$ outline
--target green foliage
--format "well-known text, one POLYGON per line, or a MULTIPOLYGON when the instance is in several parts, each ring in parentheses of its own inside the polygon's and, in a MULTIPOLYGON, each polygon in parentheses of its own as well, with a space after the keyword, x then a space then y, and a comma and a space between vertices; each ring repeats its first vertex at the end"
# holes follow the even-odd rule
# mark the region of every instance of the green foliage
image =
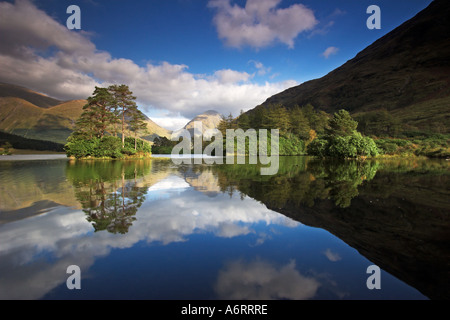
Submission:
POLYGON ((118 159, 123 157, 122 152, 122 148, 120 138, 111 136, 108 136, 104 137, 100 140, 96 150, 95 149, 94 157, 99 158, 109 158, 118 159))
POLYGON ((24 149, 46 151, 55 151, 59 152, 64 151, 64 146, 61 144, 49 141, 40 140, 24 138, 24 137, 0 131, 0 146, 4 145, 4 144, 8 143, 12 146, 9 148, 20 149, 24 149))
POLYGON ((305 143, 298 137, 294 135, 290 135, 288 136, 280 136, 279 139, 279 154, 282 155, 296 156, 297 155, 304 155, 306 152, 305 147, 305 143))
POLYGON ((328 135, 333 136, 347 136, 351 135, 357 130, 358 122, 354 120, 351 116, 348 111, 342 109, 334 114, 333 118, 328 122, 329 128, 326 130, 328 135))
POLYGON ((134 101, 136 98, 132 96, 132 93, 126 85, 113 85, 107 88, 96 87, 92 97, 88 97, 88 102, 83 108, 84 111, 76 123, 76 129, 68 139, 64 149, 69 157, 82 158, 92 157, 95 158, 108 158, 117 159, 138 154, 151 154, 151 147, 149 143, 137 138, 137 133, 146 128, 145 117, 138 109, 134 101), (127 125, 135 134, 134 138, 125 138, 125 128, 127 125), (116 136, 118 130, 116 126, 121 122, 122 133, 120 138, 116 136), (110 135, 113 131, 114 136, 110 135))
POLYGON ((152 153, 155 154, 171 154, 174 146, 180 142, 176 141, 172 141, 165 137, 156 137, 153 142, 152 149, 152 153))
POLYGON ((66 155, 77 159, 86 158, 103 158, 120 159, 129 156, 136 155, 137 153, 146 154, 151 154, 151 147, 149 143, 139 139, 137 145, 137 150, 134 149, 135 143, 134 139, 130 137, 125 139, 125 145, 122 149, 122 142, 120 137, 106 136, 100 139, 96 138, 88 140, 81 136, 70 136, 68 142, 65 146, 66 155))
POLYGON ((323 157, 327 156, 328 150, 328 141, 324 139, 316 139, 310 143, 307 148, 308 154, 319 157, 323 157))
POLYGON ((322 157, 348 158, 365 157, 372 157, 378 155, 379 151, 377 145, 374 140, 369 137, 363 137, 360 132, 355 131, 358 124, 350 115, 347 111, 342 110, 334 114, 334 117, 330 120, 325 139, 317 139, 311 142, 308 146, 308 154, 315 156, 322 157))
POLYGON ((94 157, 100 141, 101 140, 97 138, 87 139, 82 135, 72 134, 68 139, 68 141, 64 148, 68 157, 83 158, 90 157, 94 157))

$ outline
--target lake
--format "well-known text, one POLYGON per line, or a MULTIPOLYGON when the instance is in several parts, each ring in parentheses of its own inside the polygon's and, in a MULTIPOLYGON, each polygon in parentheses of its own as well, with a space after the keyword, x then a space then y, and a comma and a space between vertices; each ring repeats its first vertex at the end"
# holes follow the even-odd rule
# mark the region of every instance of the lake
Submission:
POLYGON ((261 177, 258 165, 175 165, 168 159, 124 161, 79 161, 45 158, 33 160, 0 161, 0 299, 112 299, 221 300, 316 299, 320 300, 361 299, 449 299, 450 267, 450 162, 442 160, 321 161, 302 157, 281 157, 278 175, 261 177), (68 290, 68 266, 79 266, 81 289, 68 290), (381 289, 368 289, 368 278, 377 275, 367 271, 370 265, 380 267, 377 280, 381 289))

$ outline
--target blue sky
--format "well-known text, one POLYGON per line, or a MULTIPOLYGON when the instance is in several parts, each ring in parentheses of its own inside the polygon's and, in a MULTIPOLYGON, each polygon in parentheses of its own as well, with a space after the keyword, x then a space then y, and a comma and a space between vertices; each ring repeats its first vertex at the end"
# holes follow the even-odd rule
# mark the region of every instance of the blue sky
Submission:
POLYGON ((92 93, 95 85, 105 86, 114 83, 125 83, 129 85, 145 113, 162 125, 171 129, 179 128, 195 115, 211 108, 225 114, 251 109, 272 95, 300 83, 323 76, 353 57, 360 51, 428 6, 431 0, 333 0, 151 0, 80 0, 0 1, 0 37, 3 43, 0 49, 0 81, 19 84, 61 99, 84 99, 92 93), (67 6, 77 4, 81 11, 81 30, 67 30, 67 6), (374 4, 381 8, 381 30, 369 30, 365 24, 370 15, 366 13, 367 7, 374 4))

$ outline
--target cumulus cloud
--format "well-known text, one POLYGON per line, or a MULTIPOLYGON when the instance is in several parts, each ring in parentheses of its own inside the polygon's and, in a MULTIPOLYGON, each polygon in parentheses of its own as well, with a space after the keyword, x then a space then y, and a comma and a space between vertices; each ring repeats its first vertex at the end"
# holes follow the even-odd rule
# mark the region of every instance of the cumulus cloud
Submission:
POLYGON ((105 86, 115 83, 126 83, 138 99, 138 103, 148 110, 164 110, 171 115, 190 118, 206 110, 213 109, 225 114, 230 112, 237 115, 241 109, 247 110, 263 102, 267 97, 298 84, 294 81, 258 84, 251 81, 253 76, 245 72, 226 69, 217 71, 210 75, 198 75, 189 72, 187 65, 164 62, 140 66, 130 59, 114 58, 107 52, 98 50, 86 32, 72 32, 27 0, 17 0, 14 4, 0 1, 0 37, 2 41, 0 48, 0 81, 18 84, 63 100, 87 98, 94 90, 94 86, 105 86))
POLYGON ((301 4, 294 4, 287 8, 277 8, 282 0, 247 0, 245 7, 241 7, 236 4, 232 5, 229 0, 211 0, 208 5, 216 10, 214 21, 219 37, 225 41, 227 45, 239 48, 245 46, 249 46, 257 49, 266 47, 276 42, 280 42, 287 45, 289 48, 293 48, 295 38, 301 33, 312 29, 317 23, 313 11, 301 4))
POLYGON ((336 47, 332 46, 330 47, 328 47, 322 54, 322 56, 326 58, 327 59, 332 55, 338 54, 336 53, 340 50, 336 47))

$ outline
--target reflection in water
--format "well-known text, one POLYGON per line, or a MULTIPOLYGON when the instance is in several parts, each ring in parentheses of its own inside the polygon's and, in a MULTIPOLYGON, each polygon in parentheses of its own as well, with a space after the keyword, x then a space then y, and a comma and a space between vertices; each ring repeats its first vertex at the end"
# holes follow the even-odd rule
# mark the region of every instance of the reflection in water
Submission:
MULTIPOLYGON (((414 160, 398 160, 379 162, 368 161, 362 162, 352 161, 338 162, 308 161, 304 158, 287 158, 280 162, 280 171, 278 175, 262 179, 251 169, 237 171, 229 166, 218 167, 222 188, 236 188, 253 198, 262 202, 269 208, 306 225, 327 230, 357 250, 380 267, 418 289, 430 298, 450 299, 450 291, 447 284, 450 280, 448 260, 450 262, 450 202, 450 178, 449 163, 445 161, 414 160)), ((328 252, 327 256, 332 262, 335 257, 328 252)))
MULTIPOLYGON (((430 161, 394 162, 357 161, 334 162, 312 161, 302 157, 280 158, 280 170, 276 176, 261 176, 259 168, 251 165, 217 166, 176 166, 165 160, 123 161, 11 163, 0 164, 0 187, 15 191, 1 196, 6 202, 0 209, 0 299, 74 298, 65 286, 66 266, 73 264, 79 265, 88 284, 79 294, 86 298, 110 298, 109 294, 121 292, 116 298, 172 299, 176 298, 227 299, 285 299, 350 298, 371 297, 365 286, 367 264, 375 264, 432 298, 448 298, 449 225, 449 172, 447 163, 430 161), (362 286, 355 288, 347 284, 360 282, 362 286), (357 273, 362 273, 362 279, 355 279, 357 273), (118 263, 122 268, 110 268, 118 263), (340 238, 348 245, 340 245, 340 238), (182 284, 191 284, 182 290, 182 284), (120 278, 125 281, 109 281, 120 278)), ((396 298, 408 297, 425 298, 407 287, 396 298)), ((391 297, 386 290, 379 297, 391 297)))
POLYGON ((67 176, 74 186, 76 197, 81 204, 84 212, 87 214, 87 220, 93 224, 95 231, 107 230, 108 232, 124 234, 128 232, 129 228, 136 219, 135 216, 139 208, 145 200, 146 187, 138 187, 138 180, 146 174, 150 173, 151 167, 150 162, 146 161, 130 161, 132 162, 120 161, 109 162, 101 161, 90 161, 92 162, 73 163, 69 163, 67 167, 67 176))
POLYGON ((310 299, 315 296, 320 285, 319 281, 312 277, 302 275, 297 270, 295 260, 285 265, 278 268, 269 262, 260 260, 249 262, 245 262, 240 260, 228 263, 219 273, 215 289, 220 299, 233 300, 270 300, 279 299, 302 300, 310 299))

